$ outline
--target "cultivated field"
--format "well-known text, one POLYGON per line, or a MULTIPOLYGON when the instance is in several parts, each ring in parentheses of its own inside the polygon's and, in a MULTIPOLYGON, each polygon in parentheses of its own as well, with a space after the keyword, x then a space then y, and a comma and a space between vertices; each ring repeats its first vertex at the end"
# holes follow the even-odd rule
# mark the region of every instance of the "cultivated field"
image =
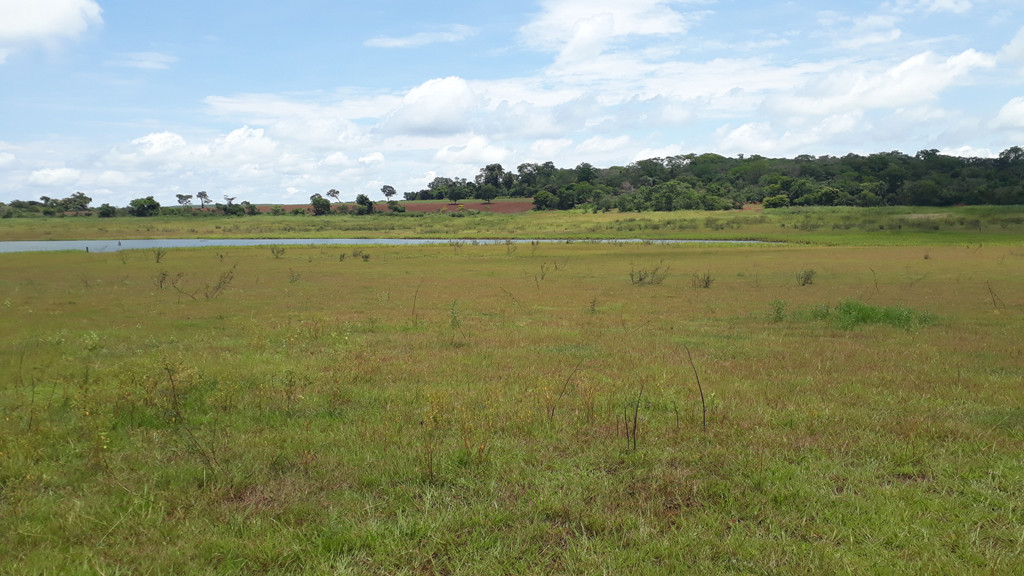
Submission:
MULTIPOLYGON (((826 573, 1015 573, 1024 562, 1024 388, 1024 246, 1014 212, 960 210, 929 216, 871 211, 709 214, 453 216, 203 219, 185 220, 195 232, 287 222, 293 227, 365 222, 373 234, 423 235, 388 225, 454 227, 456 237, 493 224, 489 236, 605 233, 632 236, 751 236, 849 245, 661 245, 638 243, 490 243, 388 248, 269 247, 92 253, 0 254, 0 573, 129 574, 239 573, 243 574, 826 573), (861 227, 835 227, 843 218, 865 222, 861 227), (939 229, 903 224, 897 222, 939 222, 939 229), (705 224, 740 219, 739 228, 705 224)), ((80 234, 101 225, 115 238, 134 225, 176 230, 178 219, 82 219, 80 234)), ((32 230, 57 238, 70 219, 0 224, 5 240, 32 230)))

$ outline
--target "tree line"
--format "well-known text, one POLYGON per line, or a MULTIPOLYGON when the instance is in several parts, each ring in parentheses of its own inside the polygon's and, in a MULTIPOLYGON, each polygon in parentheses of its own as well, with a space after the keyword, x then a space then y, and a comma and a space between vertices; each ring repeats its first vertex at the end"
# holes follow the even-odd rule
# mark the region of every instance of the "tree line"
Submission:
MULTIPOLYGON (((871 206, 904 205, 927 206, 1024 204, 1024 149, 1014 145, 993 158, 961 157, 942 154, 937 150, 921 150, 912 156, 898 151, 862 155, 828 156, 799 155, 794 158, 769 158, 757 155, 731 158, 712 153, 680 155, 642 160, 625 165, 599 168, 585 162, 573 168, 557 168, 553 162, 519 164, 513 172, 496 163, 485 165, 473 179, 437 176, 420 191, 403 193, 404 200, 447 200, 452 203, 471 198, 489 202, 499 197, 531 198, 537 210, 567 210, 581 207, 598 211, 618 210, 624 212, 688 210, 721 210, 739 208, 748 203, 761 203, 768 208, 792 206, 871 206)), ((0 203, 3 217, 89 212, 92 199, 79 191, 66 198, 0 203)), ((339 203, 340 191, 333 189, 310 197, 310 210, 315 216, 332 213, 371 214, 379 211, 367 195, 359 194, 354 205, 339 203)), ((178 211, 189 210, 195 197, 203 211, 211 203, 217 212, 232 215, 260 214, 259 207, 245 201, 235 203, 236 198, 224 196, 225 203, 214 203, 205 190, 194 195, 177 193, 178 211)), ((132 200, 126 208, 116 208, 104 203, 95 211, 101 217, 120 215, 147 216, 167 211, 151 196, 132 200)), ((391 198, 398 193, 392 185, 381 188, 389 212, 404 212, 402 205, 391 198)), ((283 215, 284 209, 276 205, 270 213, 283 215)))
POLYGON ((801 155, 794 158, 769 158, 756 155, 731 158, 711 153, 645 159, 622 166, 598 168, 584 162, 572 169, 558 168, 552 163, 521 163, 514 172, 496 163, 482 168, 474 180, 437 177, 422 191, 404 193, 407 200, 478 198, 487 201, 499 196, 530 197, 537 209, 571 209, 582 205, 597 210, 641 211, 712 210, 738 208, 748 203, 763 203, 767 207, 804 206, 873 206, 896 205, 945 206, 964 204, 1024 204, 1024 148, 1011 147, 994 158, 959 157, 941 154, 938 150, 922 150, 912 156, 896 151, 868 155, 820 156, 801 155))

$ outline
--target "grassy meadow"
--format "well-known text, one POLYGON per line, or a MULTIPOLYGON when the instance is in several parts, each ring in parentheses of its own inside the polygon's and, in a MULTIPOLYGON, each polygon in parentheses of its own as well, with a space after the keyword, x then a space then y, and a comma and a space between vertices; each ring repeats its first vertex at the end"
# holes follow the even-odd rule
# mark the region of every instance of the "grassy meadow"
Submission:
POLYGON ((461 212, 449 213, 410 212, 403 215, 378 214, 373 216, 333 215, 316 217, 308 215, 227 217, 196 211, 182 215, 143 218, 125 217, 100 219, 94 216, 69 216, 61 218, 6 218, 0 225, 0 241, 165 238, 323 238, 586 239, 673 239, 782 241, 792 243, 858 245, 907 245, 1020 244, 1024 229, 1024 206, 987 206, 946 208, 892 207, 883 208, 815 207, 763 210, 757 205, 744 210, 719 212, 693 211, 626 213, 591 213, 583 210, 531 212, 512 214, 461 212))
MULTIPOLYGON (((955 228, 956 212, 948 228, 928 231, 937 241, 908 244, 878 231, 829 229, 854 245, 661 245, 646 243, 472 243, 409 247, 268 247, 0 254, 0 574, 533 574, 646 573, 652 574, 1019 573, 1024 562, 1024 244, 1014 224, 955 228)), ((568 217, 603 227, 627 215, 536 215, 487 219, 525 235, 548 234, 568 217)), ((788 221, 751 224, 790 234, 825 234, 792 226, 806 215, 794 212, 788 221)), ((279 220, 195 220, 188 226, 246 226, 279 220)), ((468 232, 474 219, 437 216, 436 222, 468 232)), ((81 220, 91 226, 140 226, 139 219, 81 220)), ((704 214, 696 233, 744 234, 745 228, 704 228, 704 214)), ((296 223, 360 222, 357 218, 295 218, 296 223)), ((637 216, 656 223, 687 215, 637 216)), ((29 221, 22 229, 45 230, 48 223, 29 221)), ((177 220, 161 218, 151 225, 172 228, 177 220)))

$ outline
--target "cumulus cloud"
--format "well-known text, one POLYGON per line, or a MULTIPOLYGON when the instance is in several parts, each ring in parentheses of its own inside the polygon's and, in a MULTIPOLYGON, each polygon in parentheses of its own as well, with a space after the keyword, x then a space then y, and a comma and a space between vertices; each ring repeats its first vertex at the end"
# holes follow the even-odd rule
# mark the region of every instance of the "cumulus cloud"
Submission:
POLYGON ((1022 27, 1010 42, 1002 47, 999 53, 1000 58, 1015 64, 1019 64, 1024 63, 1024 29, 1022 27))
POLYGON ((511 153, 508 149, 490 144, 488 140, 481 136, 472 136, 466 144, 445 146, 436 153, 435 160, 446 163, 482 166, 487 164, 503 162, 511 153))
POLYGON ((955 85, 975 69, 989 68, 995 65, 995 57, 971 50, 943 59, 932 51, 915 55, 893 66, 879 70, 876 63, 858 64, 849 63, 836 69, 794 94, 786 94, 773 98, 769 104, 772 108, 792 114, 828 115, 855 109, 897 108, 935 99, 945 90, 955 85))
POLYGON ((14 163, 16 159, 15 155, 11 153, 4 152, 0 152, 0 167, 8 166, 14 163))
POLYGON ((995 120, 995 125, 999 127, 1024 128, 1024 97, 1018 97, 1011 100, 1004 105, 999 112, 995 120))
POLYGON ((102 23, 102 8, 93 0, 0 0, 0 64, 20 45, 35 43, 51 46, 61 39, 77 37, 90 27, 102 23))
POLYGON ((374 152, 363 156, 359 158, 359 162, 363 164, 374 164, 383 162, 385 160, 385 156, 380 152, 374 152))
POLYGON ((635 0, 627 3, 616 0, 546 0, 541 3, 542 11, 529 23, 520 30, 522 38, 527 45, 540 49, 561 52, 566 56, 581 56, 600 52, 607 43, 632 35, 644 36, 678 34, 685 33, 689 25, 683 14, 672 9, 670 0, 635 0))
POLYGON ((464 79, 454 76, 444 78, 429 80, 409 91, 402 100, 401 104, 391 115, 384 125, 391 131, 408 132, 419 134, 453 134, 469 131, 472 118, 483 102, 464 79))
POLYGON ((135 146, 143 155, 149 156, 160 155, 170 151, 184 148, 187 144, 184 138, 176 133, 168 132, 161 132, 159 133, 152 133, 142 137, 132 140, 131 144, 135 146))
POLYGON ((477 30, 473 27, 462 25, 452 25, 445 30, 432 32, 422 32, 403 37, 392 37, 380 36, 368 40, 363 44, 368 47, 391 48, 398 48, 421 47, 429 44, 458 42, 476 34, 477 30))
POLYGON ((75 184, 81 176, 81 172, 75 169, 67 168, 51 168, 36 170, 31 173, 28 179, 29 184, 40 186, 67 186, 75 184))

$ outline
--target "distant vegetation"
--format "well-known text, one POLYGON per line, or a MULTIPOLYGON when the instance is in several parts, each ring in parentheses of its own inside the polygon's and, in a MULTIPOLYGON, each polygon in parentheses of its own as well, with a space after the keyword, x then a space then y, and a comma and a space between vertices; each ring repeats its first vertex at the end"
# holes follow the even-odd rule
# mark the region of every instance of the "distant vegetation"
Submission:
MULTIPOLYGON (((531 198, 537 210, 561 210, 578 209, 625 212, 735 209, 749 203, 762 203, 767 209, 794 206, 931 206, 1024 204, 1024 149, 1015 145, 993 158, 967 158, 944 155, 937 150, 922 150, 912 156, 896 151, 867 155, 848 154, 842 157, 801 155, 791 159, 776 159, 757 156, 730 158, 715 154, 692 154, 642 160, 627 165, 598 168, 584 162, 573 168, 557 168, 552 162, 520 164, 513 172, 496 163, 482 167, 473 180, 438 176, 422 190, 403 193, 405 200, 447 200, 454 203, 471 197, 488 203, 498 197, 531 198)), ((401 204, 391 199, 398 192, 388 184, 380 190, 387 199, 387 210, 374 209, 374 201, 361 193, 354 205, 335 203, 341 193, 335 189, 311 196, 309 207, 298 212, 319 215, 338 213, 364 214, 405 212, 401 204)), ((78 191, 67 198, 0 203, 0 214, 3 218, 73 213, 90 214, 91 198, 78 191)), ((192 195, 177 194, 178 208, 162 208, 152 197, 136 199, 124 210, 104 204, 95 211, 101 218, 122 215, 147 216, 169 212, 192 213, 192 195)), ((261 214, 257 206, 225 195, 225 204, 215 203, 213 212, 236 216, 261 214)), ((206 191, 195 194, 203 211, 212 202, 206 191)), ((273 215, 285 215, 284 207, 278 206, 268 212, 273 215)))

